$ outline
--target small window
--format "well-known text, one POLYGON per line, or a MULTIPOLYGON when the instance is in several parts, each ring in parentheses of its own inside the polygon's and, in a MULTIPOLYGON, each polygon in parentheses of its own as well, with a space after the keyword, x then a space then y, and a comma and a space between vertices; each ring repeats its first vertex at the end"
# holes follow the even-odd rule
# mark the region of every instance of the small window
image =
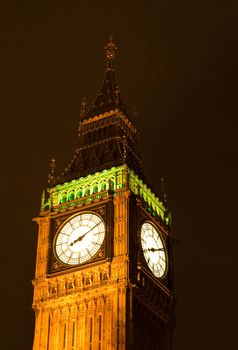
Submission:
POLYGON ((79 189, 77 193, 77 198, 82 198, 83 194, 83 193, 82 189, 79 189))
POLYGON ((106 190, 106 183, 104 181, 101 185, 101 190, 104 191, 106 190))
POLYGON ((111 178, 110 183, 111 190, 114 190, 115 188, 115 184, 113 180, 111 178))
POLYGON ((85 193, 86 196, 89 196, 90 194, 90 188, 86 188, 85 193))
POLYGON ((60 201, 62 204, 66 202, 67 201, 67 197, 66 194, 63 194, 60 201))
POLYGON ((70 201, 73 200, 74 200, 74 193, 72 192, 71 191, 68 197, 70 201))

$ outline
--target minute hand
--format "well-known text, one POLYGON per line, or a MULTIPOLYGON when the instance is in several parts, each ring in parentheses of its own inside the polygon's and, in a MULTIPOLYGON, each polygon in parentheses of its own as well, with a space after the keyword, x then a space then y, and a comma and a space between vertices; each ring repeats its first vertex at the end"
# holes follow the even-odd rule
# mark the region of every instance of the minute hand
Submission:
POLYGON ((88 231, 83 234, 83 235, 79 237, 70 244, 71 246, 75 244, 77 242, 82 240, 85 236, 86 235, 99 225, 101 222, 98 223, 92 228, 88 231))

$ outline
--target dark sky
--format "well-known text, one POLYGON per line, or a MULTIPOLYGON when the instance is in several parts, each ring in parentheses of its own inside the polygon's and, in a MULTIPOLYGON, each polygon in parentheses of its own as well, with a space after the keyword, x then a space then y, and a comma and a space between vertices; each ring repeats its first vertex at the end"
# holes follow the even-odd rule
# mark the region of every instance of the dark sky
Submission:
POLYGON ((41 192, 47 185, 48 165, 51 158, 55 157, 60 170, 70 160, 75 146, 81 100, 85 96, 91 101, 99 88, 104 72, 104 46, 109 34, 113 34, 118 47, 118 58, 116 64, 116 74, 122 97, 129 112, 137 107, 145 173, 155 189, 159 192, 159 178, 165 177, 168 187, 169 206, 173 214, 173 231, 178 241, 175 253, 177 309, 177 324, 174 340, 174 350, 226 349, 234 348, 237 341, 237 226, 237 144, 238 26, 236 1, 202 0, 101 1, 45 0, 0 0, 0 82, 1 158, 1 239, 0 338, 6 349, 28 350, 32 347, 34 316, 31 308, 33 288, 30 281, 34 278, 37 226, 30 220, 39 213, 41 192))

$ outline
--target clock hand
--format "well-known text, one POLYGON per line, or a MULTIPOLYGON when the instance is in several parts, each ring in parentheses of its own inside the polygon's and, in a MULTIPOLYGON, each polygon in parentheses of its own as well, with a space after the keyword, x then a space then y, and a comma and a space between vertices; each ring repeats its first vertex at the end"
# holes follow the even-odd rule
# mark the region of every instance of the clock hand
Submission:
POLYGON ((158 249, 154 248, 148 248, 144 250, 147 251, 152 251, 150 252, 162 251, 165 249, 163 248, 156 248, 158 249))
POLYGON ((85 236, 86 235, 90 232, 102 222, 97 223, 93 228, 92 228, 88 231, 86 232, 81 236, 77 238, 77 239, 70 243, 70 246, 74 245, 75 243, 82 240, 85 236))

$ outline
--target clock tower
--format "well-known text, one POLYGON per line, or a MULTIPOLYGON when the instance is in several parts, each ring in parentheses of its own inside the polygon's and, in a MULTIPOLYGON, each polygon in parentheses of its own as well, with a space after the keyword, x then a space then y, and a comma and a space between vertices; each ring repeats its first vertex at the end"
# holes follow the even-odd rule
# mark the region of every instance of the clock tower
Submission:
POLYGON ((175 324, 174 307, 172 240, 170 229, 170 215, 165 202, 152 191, 143 172, 141 158, 138 149, 138 131, 133 120, 128 114, 121 99, 119 90, 116 84, 113 64, 117 49, 111 37, 105 48, 106 54, 106 69, 102 84, 92 104, 88 109, 84 100, 82 104, 77 145, 73 158, 61 174, 56 175, 54 159, 52 163, 47 192, 42 195, 40 215, 34 219, 38 225, 38 240, 34 286, 35 332, 33 350, 144 350, 151 349, 171 350, 173 329, 175 324))

